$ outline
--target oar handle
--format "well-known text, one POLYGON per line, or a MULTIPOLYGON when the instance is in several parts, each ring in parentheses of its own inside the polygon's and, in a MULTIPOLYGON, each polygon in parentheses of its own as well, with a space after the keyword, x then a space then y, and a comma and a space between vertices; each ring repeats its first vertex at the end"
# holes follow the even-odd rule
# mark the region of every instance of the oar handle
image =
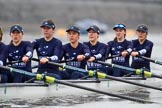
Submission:
MULTIPOLYGON (((64 67, 64 65, 59 63, 52 62, 48 61, 47 63, 53 65, 61 67, 64 67)), ((36 58, 32 58, 33 61, 35 61, 39 62, 40 60, 36 58)))
POLYGON ((118 55, 114 55, 107 57, 106 56, 106 61, 108 59, 112 59, 113 58, 123 56, 120 54, 118 55))
POLYGON ((72 59, 68 59, 59 61, 59 63, 64 63, 74 61, 77 59, 73 58, 72 59))
POLYGON ((39 62, 39 59, 35 58, 32 58, 33 61, 35 61, 39 62))
POLYGON ((46 63, 53 65, 64 68, 64 65, 59 63, 49 61, 49 62, 46 63))
POLYGON ((108 63, 101 61, 96 60, 92 61, 100 64, 106 65, 110 67, 113 67, 113 65, 109 63, 108 63))
POLYGON ((21 61, 9 61, 5 64, 8 65, 16 63, 23 62, 21 61))

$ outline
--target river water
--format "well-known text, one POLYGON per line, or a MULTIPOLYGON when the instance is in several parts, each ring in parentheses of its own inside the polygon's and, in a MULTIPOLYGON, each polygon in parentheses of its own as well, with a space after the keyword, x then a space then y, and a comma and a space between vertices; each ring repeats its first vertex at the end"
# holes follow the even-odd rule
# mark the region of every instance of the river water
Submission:
MULTIPOLYGON (((160 91, 149 89, 143 89, 145 88, 138 90, 134 91, 130 91, 130 93, 124 95, 127 95, 134 96, 139 98, 148 99, 155 102, 160 102, 157 104, 146 104, 138 103, 122 99, 115 98, 103 95, 97 94, 93 94, 86 96, 88 95, 78 97, 74 97, 73 99, 70 97, 58 99, 57 97, 50 98, 45 100, 42 100, 31 102, 20 100, 14 100, 6 102, 1 102, 0 104, 1 104, 0 108, 25 108, 71 108, 96 108, 109 108, 107 107, 116 108, 120 108, 118 107, 127 108, 145 108, 143 107, 150 108, 161 108, 162 106, 162 101, 161 103, 162 97, 162 92, 160 91)), ((162 61, 162 50, 161 45, 162 47, 162 42, 160 41, 162 36, 162 33, 151 34, 151 32, 148 36, 148 40, 149 39, 154 42, 154 46, 152 54, 152 59, 162 61)), ((103 35, 99 37, 99 41, 106 43, 114 38, 114 34, 112 33, 108 33, 105 35, 103 35)), ((155 64, 151 63, 152 72, 155 72, 159 74, 162 74, 161 70, 162 68, 162 66, 155 64)), ((24 36, 24 40, 28 40, 31 41, 37 38, 41 38, 39 37, 41 35, 39 34, 35 34, 39 36, 32 36, 31 34, 28 34, 24 36)), ((56 37, 59 38, 64 44, 68 42, 68 40, 66 36, 60 36, 56 37)), ((89 37, 85 36, 80 36, 80 42, 87 41, 89 37)), ((135 36, 127 36, 128 41, 129 40, 138 38, 135 36)), ((5 38, 2 40, 6 43, 7 43, 11 40, 9 38, 5 38)))

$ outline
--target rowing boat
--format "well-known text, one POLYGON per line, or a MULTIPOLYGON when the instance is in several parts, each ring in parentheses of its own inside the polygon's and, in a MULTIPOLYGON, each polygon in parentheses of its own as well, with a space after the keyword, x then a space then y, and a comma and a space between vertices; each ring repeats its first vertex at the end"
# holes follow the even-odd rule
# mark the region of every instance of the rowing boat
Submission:
POLYGON ((101 78, 99 81, 94 79, 88 80, 59 80, 52 77, 40 74, 31 73, 26 71, 9 67, 1 66, 0 67, 1 68, 8 71, 26 75, 30 76, 40 81, 44 80, 44 81, 49 84, 39 83, 32 83, 31 85, 27 83, 19 84, 2 84, 0 87, 0 100, 9 99, 31 99, 51 97, 57 96, 57 97, 61 96, 62 97, 70 95, 80 95, 89 94, 93 92, 103 94, 110 96, 116 97, 132 101, 140 102, 145 103, 156 103, 154 102, 127 96, 119 95, 115 92, 118 92, 122 90, 127 90, 125 91, 132 90, 136 90, 140 87, 138 86, 149 88, 162 91, 162 88, 159 87, 162 82, 162 76, 155 73, 153 73, 146 71, 142 69, 134 69, 127 67, 107 63, 100 61, 95 61, 102 64, 107 65, 113 68, 116 68, 129 71, 134 73, 138 75, 134 79, 133 77, 128 77, 125 79, 120 77, 120 78, 115 77, 107 75, 104 73, 93 71, 89 71, 82 69, 66 65, 64 65, 52 62, 48 62, 48 64, 50 64, 58 66, 65 69, 69 69, 76 70, 80 72, 88 74, 88 76, 92 77, 101 78), (127 81, 131 78, 133 80, 131 81, 127 81), (139 75, 143 75, 142 79, 139 75), (143 77, 146 77, 144 81, 143 77))
MULTIPOLYGON (((20 99, 34 99, 51 97, 55 96, 60 97, 71 95, 84 95, 91 94, 92 92, 76 88, 71 87, 64 85, 55 83, 53 84, 48 84, 38 81, 34 82, 36 83, 12 83, 0 84, 0 100, 20 99)), ((94 89, 100 90, 108 92, 119 92, 124 90, 128 91, 129 90, 134 90, 139 88, 139 86, 137 86, 130 84, 114 81, 113 80, 101 79, 97 80, 93 79, 89 79, 87 80, 64 80, 67 82, 74 83, 81 86, 88 87, 94 89)), ((145 84, 153 85, 157 86, 157 84, 162 84, 162 80, 161 79, 153 78, 147 78, 147 79, 140 77, 126 77, 123 79, 129 80, 140 83, 145 84)))

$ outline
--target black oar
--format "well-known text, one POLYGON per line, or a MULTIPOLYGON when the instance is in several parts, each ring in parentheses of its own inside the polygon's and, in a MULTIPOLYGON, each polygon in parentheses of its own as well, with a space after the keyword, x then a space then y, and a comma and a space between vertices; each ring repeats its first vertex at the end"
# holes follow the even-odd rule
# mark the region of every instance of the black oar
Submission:
MULTIPOLYGON (((160 88, 148 85, 134 82, 130 81, 124 79, 111 76, 104 74, 106 73, 97 72, 97 76, 98 78, 102 78, 105 79, 105 78, 114 80, 122 82, 131 84, 143 87, 145 87, 157 90, 161 90, 162 92, 162 88, 160 88)), ((53 62, 48 62, 49 64, 61 67, 67 69, 69 69, 81 72, 88 74, 88 76, 91 76, 92 77, 96 75, 96 72, 92 71, 93 70, 88 71, 84 69, 79 68, 71 66, 61 64, 53 62)), ((39 61, 39 60, 34 58, 31 60, 39 61)))
POLYGON ((120 57, 122 55, 120 54, 118 55, 113 55, 105 58, 107 59, 105 60, 115 58, 116 57, 120 57))
POLYGON ((162 65, 162 62, 157 60, 154 60, 150 58, 143 56, 137 55, 137 57, 144 59, 156 64, 162 65))
POLYGON ((106 78, 109 79, 122 82, 131 84, 143 87, 150 88, 155 90, 159 90, 162 91, 162 88, 152 86, 148 85, 135 82, 126 80, 122 78, 115 77, 107 75, 102 73, 98 73, 98 75, 106 78), (103 75, 100 75, 101 74, 103 75))
POLYGON ((75 59, 73 57, 72 59, 68 59, 59 61, 59 63, 67 63, 65 62, 75 61, 75 59))
POLYGON ((162 76, 154 74, 154 73, 147 71, 139 69, 135 69, 128 67, 123 66, 115 64, 112 64, 101 61, 96 61, 94 62, 98 63, 109 66, 110 67, 124 70, 128 71, 133 72, 138 75, 141 75, 142 74, 146 77, 154 77, 162 79, 162 76))
POLYGON ((156 102, 149 101, 142 99, 140 99, 132 97, 125 96, 111 93, 107 92, 106 92, 99 90, 94 89, 82 86, 73 84, 68 82, 63 81, 55 79, 54 77, 46 76, 41 74, 37 74, 31 73, 26 71, 13 68, 2 66, 0 66, 0 68, 7 70, 11 72, 15 72, 18 73, 23 74, 34 77, 38 80, 43 80, 48 83, 56 83, 65 85, 73 87, 78 88, 85 90, 88 90, 89 91, 98 93, 111 96, 120 98, 132 101, 143 103, 154 103, 156 102))
POLYGON ((21 61, 9 61, 5 64, 8 65, 18 63, 23 62, 21 61))
MULTIPOLYGON (((60 64, 61 63, 51 62, 50 61, 47 63, 55 66, 58 66, 62 68, 69 69, 81 72, 88 73, 88 71, 84 69, 79 68, 71 66, 60 64)), ((33 58, 31 59, 34 61, 35 61, 39 62, 39 59, 33 58)))

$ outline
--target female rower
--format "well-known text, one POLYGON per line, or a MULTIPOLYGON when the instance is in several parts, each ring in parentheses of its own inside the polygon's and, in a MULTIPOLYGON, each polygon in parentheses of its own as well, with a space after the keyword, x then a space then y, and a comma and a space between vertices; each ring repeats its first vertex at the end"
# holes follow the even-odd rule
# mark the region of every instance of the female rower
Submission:
POLYGON ((106 53, 106 44, 99 42, 98 40, 100 32, 100 29, 95 25, 90 26, 87 30, 89 39, 89 42, 84 42, 84 44, 85 44, 89 47, 91 54, 91 56, 87 63, 87 69, 90 70, 98 70, 104 72, 106 72, 105 66, 102 65, 98 63, 95 63, 92 61, 96 60, 105 61, 106 53))
POLYGON ((140 56, 144 56, 150 58, 151 56, 153 46, 153 42, 151 42, 151 41, 147 39, 148 31, 148 30, 147 26, 142 24, 143 25, 139 25, 136 30, 136 33, 138 37, 138 39, 132 40, 133 44, 133 52, 131 54, 132 58, 132 62, 131 67, 137 69, 144 68, 148 71, 150 71, 150 62, 141 58, 137 57, 140 56))
MULTIPOLYGON (((123 24, 116 24, 113 28, 114 32, 115 30, 115 35, 116 35, 114 40, 107 43, 108 48, 107 53, 108 55, 111 54, 111 56, 118 55, 120 56, 116 57, 112 58, 112 63, 115 64, 124 66, 129 67, 129 54, 131 53, 132 49, 132 43, 129 41, 125 39, 126 35, 126 26, 123 24)), ((118 77, 128 74, 128 72, 126 71, 124 71, 120 69, 114 69, 108 68, 108 70, 109 74, 114 76, 118 77)))
MULTIPOLYGON (((70 59, 75 59, 72 61, 66 62, 67 65, 73 66, 78 68, 82 68, 85 69, 86 63, 86 59, 87 61, 90 57, 90 53, 89 48, 85 45, 79 42, 80 35, 80 31, 78 27, 74 26, 71 26, 66 30, 69 41, 70 42, 64 45, 63 46, 63 56, 65 60, 70 59)), ((74 79, 83 78, 86 74, 76 71, 66 69, 66 70, 69 74, 70 79, 74 79)))
MULTIPOLYGON (((6 56, 6 57, 11 64, 11 67, 27 71, 32 72, 31 65, 31 60, 30 60, 32 56, 33 52, 31 43, 28 41, 22 41, 22 40, 24 33, 23 28, 19 25, 15 24, 17 25, 13 25, 10 29, 10 33, 11 41, 9 45, 7 45, 6 56), (11 63, 15 61, 18 61, 14 63, 11 63)), ((15 73, 9 74, 8 72, 9 76, 9 82, 12 82, 12 78, 13 78, 13 82, 16 83, 20 83, 24 82, 24 81, 29 79, 29 77, 19 73, 15 73)))
POLYGON ((60 61, 61 54, 62 48, 62 42, 58 39, 54 37, 55 25, 53 21, 49 19, 48 20, 44 20, 41 25, 40 27, 42 31, 43 37, 44 38, 37 39, 31 43, 33 44, 33 49, 36 49, 37 55, 39 60, 39 64, 38 68, 37 73, 43 74, 47 74, 47 75, 55 77, 57 79, 61 79, 61 76, 59 72, 58 67, 47 63, 49 62, 47 61, 56 62, 60 61))
MULTIPOLYGON (((4 54, 6 46, 3 42, 1 42, 2 41, 3 33, 1 27, 0 27, 0 66, 6 65, 5 64, 6 62, 5 57, 4 55, 6 54, 4 54)), ((0 83, 6 83, 8 80, 7 74, 6 74, 5 70, 4 70, 0 68, 0 83)))

